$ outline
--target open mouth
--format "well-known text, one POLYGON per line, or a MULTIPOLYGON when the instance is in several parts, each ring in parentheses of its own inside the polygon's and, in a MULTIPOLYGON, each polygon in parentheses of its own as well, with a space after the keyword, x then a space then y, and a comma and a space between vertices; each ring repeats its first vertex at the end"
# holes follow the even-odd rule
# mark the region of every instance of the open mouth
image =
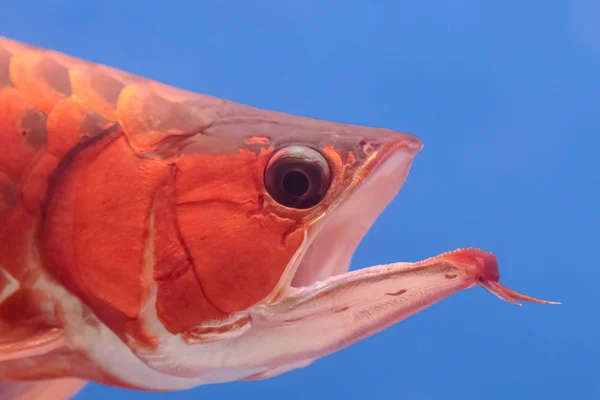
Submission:
MULTIPOLYGON (((387 152, 379 161, 367 179, 359 185, 351 196, 328 216, 327 220, 311 241, 295 272, 290 286, 297 289, 306 288, 348 272, 351 259, 358 245, 378 217, 399 192, 405 182, 416 154, 423 145, 400 146, 387 152)), ((422 265, 449 262, 462 266, 467 275, 473 275, 473 282, 489 291, 501 299, 519 306, 518 300, 547 304, 560 304, 530 297, 507 288, 499 283, 498 264, 493 254, 476 249, 457 249, 413 264, 407 263, 395 263, 409 265, 422 265)), ((359 270, 364 272, 372 266, 359 270)))
POLYGON ((349 198, 329 215, 324 224, 314 237, 299 265, 290 286, 297 288, 309 286, 316 282, 325 280, 329 277, 347 272, 352 257, 358 245, 378 217, 398 193, 404 184, 409 172, 413 160, 420 146, 391 151, 380 160, 368 178, 360 184, 349 198))

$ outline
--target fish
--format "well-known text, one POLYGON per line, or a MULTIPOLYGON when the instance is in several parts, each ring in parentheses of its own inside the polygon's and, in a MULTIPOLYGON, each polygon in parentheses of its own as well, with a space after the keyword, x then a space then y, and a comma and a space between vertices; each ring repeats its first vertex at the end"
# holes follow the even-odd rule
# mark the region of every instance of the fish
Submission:
POLYGON ((414 135, 387 128, 362 126, 315 119, 268 110, 178 88, 104 65, 0 36, 0 399, 63 399, 74 395, 88 382, 148 392, 177 391, 208 384, 267 379, 301 368, 392 326, 458 292, 478 286, 511 303, 560 304, 523 295, 502 285, 495 254, 478 248, 459 248, 417 262, 399 262, 348 271, 353 253, 367 231, 404 185, 416 155, 423 149, 423 142, 414 135))

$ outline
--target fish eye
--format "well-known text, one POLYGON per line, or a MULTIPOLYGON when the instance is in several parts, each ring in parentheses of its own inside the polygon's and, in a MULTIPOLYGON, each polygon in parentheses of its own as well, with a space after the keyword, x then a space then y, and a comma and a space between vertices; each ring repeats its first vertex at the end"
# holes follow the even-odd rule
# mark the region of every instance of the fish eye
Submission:
POLYGON ((270 159, 265 170, 265 186, 268 193, 276 202, 287 207, 302 209, 307 209, 313 207, 323 200, 330 186, 331 176, 329 164, 322 154, 312 148, 303 146, 288 146, 277 151, 270 159))

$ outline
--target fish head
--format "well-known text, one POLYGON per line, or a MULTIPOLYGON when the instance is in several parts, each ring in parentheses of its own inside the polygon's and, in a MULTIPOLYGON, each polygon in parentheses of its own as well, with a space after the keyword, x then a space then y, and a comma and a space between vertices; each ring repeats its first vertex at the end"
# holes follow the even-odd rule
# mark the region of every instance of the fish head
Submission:
POLYGON ((370 226, 403 185, 415 156, 422 147, 421 141, 413 136, 388 129, 363 127, 304 118, 237 105, 229 105, 228 112, 218 118, 197 137, 184 147, 177 161, 174 182, 176 189, 175 209, 182 239, 190 254, 197 278, 209 303, 219 310, 229 315, 277 300, 287 288, 307 286, 347 270, 353 252, 370 226))
MULTIPOLYGON (((119 123, 73 149, 59 166, 51 182, 42 231, 42 254, 45 267, 99 319, 146 367, 165 375, 201 383, 246 378, 293 361, 306 362, 304 355, 277 361, 272 358, 287 354, 272 346, 267 360, 247 352, 257 334, 275 339, 284 333, 279 330, 263 335, 264 320, 279 328, 288 326, 260 315, 266 310, 281 316, 292 312, 283 304, 299 292, 346 272, 353 252, 376 218, 401 188, 423 142, 411 135, 391 130, 324 121, 255 108, 225 100, 175 89, 152 81, 142 81, 122 89, 116 111, 119 123)), ((77 340, 89 346, 86 351, 105 370, 115 369, 113 361, 105 359, 104 339, 85 337, 77 340)), ((84 331, 81 324, 68 323, 75 336, 84 331)), ((131 375, 135 370, 130 368, 113 373, 121 378, 131 375)))
POLYGON ((181 248, 182 257, 175 257, 168 251, 154 259, 152 291, 138 319, 145 332, 158 339, 158 346, 148 350, 145 341, 130 334, 126 338, 131 349, 147 364, 167 374, 214 381, 231 378, 232 370, 237 378, 247 377, 289 361, 265 361, 248 354, 247 346, 253 346, 252 336, 260 333, 261 310, 281 309, 281 305, 298 291, 346 271, 356 247, 375 220, 404 184, 415 156, 422 148, 422 142, 412 135, 385 128, 373 128, 319 120, 259 109, 206 96, 178 97, 156 91, 132 93, 131 104, 161 104, 143 108, 152 111, 146 119, 143 112, 125 114, 121 119, 131 144, 142 157, 167 159, 173 169, 163 199, 155 202, 154 250, 181 248), (211 353, 221 355, 225 361, 214 363, 205 359, 211 353), (156 116, 165 108, 169 113, 157 127, 156 116), (163 221, 169 218, 176 222, 170 227, 163 221), (158 209, 168 209, 166 218, 158 209), (168 98, 169 105, 162 104, 168 98))

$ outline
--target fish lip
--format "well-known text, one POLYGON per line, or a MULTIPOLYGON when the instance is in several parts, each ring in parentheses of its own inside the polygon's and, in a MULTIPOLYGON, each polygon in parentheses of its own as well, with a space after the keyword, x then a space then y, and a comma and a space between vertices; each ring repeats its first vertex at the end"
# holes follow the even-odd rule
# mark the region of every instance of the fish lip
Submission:
POLYGON ((396 135, 380 140, 373 140, 381 145, 375 157, 365 163, 360 172, 367 175, 363 180, 358 182, 332 205, 321 223, 309 234, 303 250, 294 261, 289 275, 279 287, 279 293, 271 298, 272 302, 278 300, 288 291, 310 286, 323 281, 332 276, 339 275, 347 272, 352 258, 358 246, 373 224, 396 196, 403 186, 410 170, 414 157, 423 147, 422 141, 414 136, 397 132, 396 135), (371 203, 368 208, 364 208, 365 200, 371 203), (326 264, 319 268, 317 264, 326 264))

